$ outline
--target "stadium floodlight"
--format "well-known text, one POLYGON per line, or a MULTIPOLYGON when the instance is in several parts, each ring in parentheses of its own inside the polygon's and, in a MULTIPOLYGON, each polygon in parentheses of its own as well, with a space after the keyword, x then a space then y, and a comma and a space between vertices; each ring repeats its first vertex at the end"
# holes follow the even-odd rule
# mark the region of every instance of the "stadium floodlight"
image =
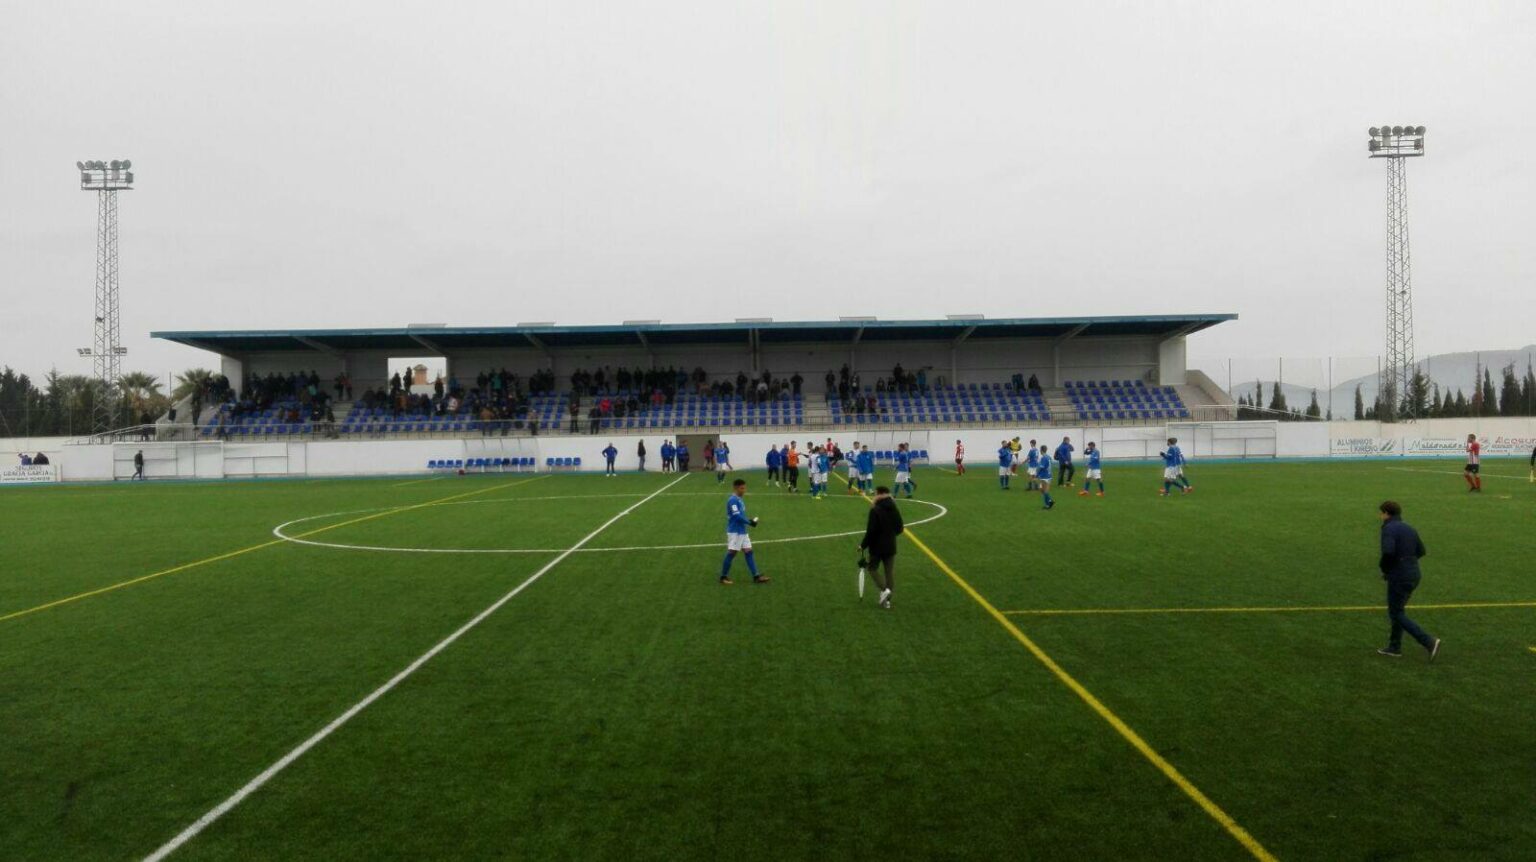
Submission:
POLYGON ((94 330, 93 348, 77 350, 78 355, 92 357, 95 375, 107 397, 96 399, 92 426, 96 432, 110 431, 114 424, 117 401, 116 394, 121 374, 121 357, 127 354, 127 348, 119 344, 120 332, 118 253, 118 219, 117 192, 132 190, 134 181, 130 159, 76 161, 81 190, 97 192, 98 196, 98 211, 94 330))
POLYGON ((1382 364, 1377 413, 1381 419, 1390 420, 1401 415, 1405 418, 1416 418, 1417 405, 1411 391, 1415 368, 1409 232, 1407 219, 1405 159, 1425 155, 1425 127, 1416 125, 1381 126, 1369 129, 1368 158, 1386 158, 1388 166, 1387 211, 1386 333, 1385 357, 1382 364))

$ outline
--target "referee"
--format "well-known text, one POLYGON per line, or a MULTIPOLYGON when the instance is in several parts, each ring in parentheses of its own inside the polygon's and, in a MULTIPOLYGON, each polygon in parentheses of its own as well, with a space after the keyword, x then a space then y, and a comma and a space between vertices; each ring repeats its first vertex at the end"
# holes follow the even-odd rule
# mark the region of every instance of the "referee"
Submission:
POLYGON ((896 537, 905 530, 902 518, 888 487, 880 486, 875 489, 875 497, 869 512, 865 534, 860 544, 860 550, 867 558, 869 572, 880 589, 879 606, 890 610, 894 583, 894 558, 896 554, 896 537))
POLYGON ((1416 530, 1401 520, 1402 510, 1397 502, 1389 500, 1379 504, 1382 523, 1380 536, 1381 554, 1379 566, 1387 585, 1388 616, 1391 622, 1388 646, 1377 651, 1381 655, 1396 658, 1402 657, 1401 647, 1402 635, 1405 631, 1427 650, 1431 663, 1437 655, 1441 644, 1440 639, 1432 637, 1405 614, 1406 604, 1422 578, 1418 560, 1426 555, 1427 551, 1416 530))

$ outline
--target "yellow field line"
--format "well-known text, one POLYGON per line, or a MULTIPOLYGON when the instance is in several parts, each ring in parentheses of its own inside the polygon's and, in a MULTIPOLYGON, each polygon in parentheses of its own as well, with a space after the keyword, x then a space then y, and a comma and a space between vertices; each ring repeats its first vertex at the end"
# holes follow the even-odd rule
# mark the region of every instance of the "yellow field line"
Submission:
MULTIPOLYGON (((198 560, 70 596, 33 607, 0 616, 0 623, 124 588, 147 581, 232 558, 277 545, 287 543, 287 539, 275 539, 266 542, 198 560)), ((441 504, 466 497, 517 486, 546 477, 540 476, 529 479, 475 490, 399 508, 386 510, 302 533, 292 538, 301 538, 395 514, 441 504)))
POLYGON ((903 534, 956 584, 975 601, 1054 675, 1193 801, 1235 839, 1256 859, 1266 862, 1277 862, 1275 858, 1245 829, 1148 744, 1142 737, 1063 668, 1048 654, 956 572, 910 529, 903 534))
MULTIPOLYGON (((1360 605, 1356 606, 1294 606, 1272 607, 1198 607, 1176 608, 1097 608, 1075 609, 1032 609, 1003 611, 1005 615, 1034 616, 1132 615, 1141 614, 1259 613, 1382 611, 1384 605, 1360 605)), ((1412 606, 1415 610, 1440 609, 1516 608, 1536 607, 1536 601, 1514 601, 1510 602, 1491 602, 1416 604, 1412 606)))

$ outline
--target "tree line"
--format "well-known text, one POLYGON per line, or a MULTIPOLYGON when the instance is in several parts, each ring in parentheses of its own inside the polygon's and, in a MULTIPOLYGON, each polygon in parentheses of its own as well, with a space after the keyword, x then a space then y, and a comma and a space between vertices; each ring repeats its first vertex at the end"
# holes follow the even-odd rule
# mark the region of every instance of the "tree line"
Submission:
POLYGON ((167 412, 172 404, 206 384, 214 374, 206 369, 191 369, 175 377, 175 388, 167 394, 160 379, 143 372, 124 373, 111 393, 105 392, 101 380, 83 375, 69 375, 53 370, 44 376, 39 387, 27 374, 16 372, 8 366, 0 370, 0 437, 77 436, 91 433, 94 411, 103 398, 112 399, 113 429, 152 423, 167 412))
MULTIPOLYGON (((1518 374, 1513 362, 1502 368, 1501 378, 1497 387, 1489 368, 1483 367, 1475 374, 1470 397, 1459 387, 1453 391, 1434 382, 1421 370, 1416 370, 1401 398, 1390 392, 1366 404, 1361 386, 1357 384, 1354 395, 1353 419, 1390 422, 1409 417, 1430 418, 1514 417, 1536 416, 1536 372, 1529 364, 1523 375, 1518 374)), ((1278 419, 1282 421, 1300 421, 1335 418, 1320 407, 1316 389, 1312 390, 1310 404, 1304 409, 1289 406, 1279 383, 1273 385, 1267 403, 1263 383, 1256 380, 1253 395, 1239 394, 1237 419, 1278 419)))

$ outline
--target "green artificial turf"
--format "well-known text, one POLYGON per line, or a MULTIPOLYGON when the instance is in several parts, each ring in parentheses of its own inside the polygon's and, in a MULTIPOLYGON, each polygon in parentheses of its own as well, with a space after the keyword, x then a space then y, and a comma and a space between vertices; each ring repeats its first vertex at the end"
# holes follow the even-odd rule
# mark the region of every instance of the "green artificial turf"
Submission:
MULTIPOLYGON (((224 557, 0 621, 0 858, 114 859, 144 857, 537 571, 547 573, 178 850, 184 859, 607 858, 1248 858, 1248 852, 910 541, 902 541, 894 610, 856 596, 856 538, 867 506, 836 481, 826 502, 785 494, 752 471, 748 497, 759 561, 773 584, 718 586, 726 491, 709 475, 579 475, 65 486, 0 491, 0 618, 213 557, 224 557), (558 555, 633 506, 574 554, 558 555), (282 542, 273 527, 291 536, 358 549, 282 542)), ((1528 859, 1536 857, 1536 607, 1409 609, 1446 647, 1432 666, 1410 640, 1400 661, 1376 656, 1387 632, 1376 560, 1377 502, 1398 498, 1430 548, 1415 605, 1536 602, 1536 555, 1530 538, 1536 490, 1516 461, 1489 462, 1483 495, 1468 495, 1453 462, 1192 464, 1195 494, 1162 500, 1157 467, 1109 464, 1105 499, 1059 491, 1053 512, 1023 488, 999 492, 993 467, 979 463, 968 476, 921 468, 917 501, 899 503, 916 536, 999 611, 1156 609, 1148 614, 1009 614, 1012 622, 1271 853, 1282 859, 1528 859), (1243 608, 1353 608, 1370 610, 1247 611, 1243 608)))

